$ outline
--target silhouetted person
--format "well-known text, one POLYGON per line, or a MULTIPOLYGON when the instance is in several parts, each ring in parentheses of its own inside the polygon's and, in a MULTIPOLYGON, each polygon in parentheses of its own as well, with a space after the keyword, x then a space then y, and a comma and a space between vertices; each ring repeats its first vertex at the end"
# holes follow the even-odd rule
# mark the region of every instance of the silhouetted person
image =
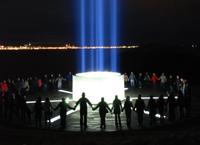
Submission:
POLYGON ((174 93, 174 79, 172 75, 170 75, 168 79, 168 92, 171 93, 169 94, 174 93))
POLYGON ((39 128, 41 127, 42 115, 42 111, 43 109, 41 101, 41 97, 37 97, 37 99, 34 107, 35 117, 35 123, 36 127, 40 127, 39 128))
POLYGON ((3 101, 4 103, 2 93, 0 90, 0 118, 2 118, 3 114, 3 101))
POLYGON ((55 79, 53 74, 51 74, 49 80, 49 89, 51 92, 54 88, 54 83, 55 79))
POLYGON ((159 79, 156 74, 157 73, 153 73, 151 77, 151 81, 152 83, 153 89, 156 89, 157 81, 158 83, 159 79))
POLYGON ((38 77, 34 77, 33 80, 33 93, 37 93, 38 91, 37 78, 38 77))
POLYGON ((112 110, 114 110, 113 113, 114 111, 115 119, 115 125, 117 129, 119 125, 120 129, 121 127, 121 121, 120 114, 122 110, 122 107, 121 100, 119 100, 117 95, 116 94, 114 101, 113 100, 113 105, 112 110))
POLYGON ((3 98, 4 102, 3 103, 4 115, 5 119, 8 119, 9 107, 9 100, 8 93, 7 92, 3 94, 3 98))
POLYGON ((141 98, 141 95, 139 95, 138 98, 135 103, 134 110, 136 110, 138 117, 138 122, 140 127, 144 126, 143 125, 143 116, 145 107, 145 103, 144 102, 141 98))
POLYGON ((157 101, 157 104, 158 112, 160 115, 160 123, 163 124, 164 122, 164 113, 165 101, 163 97, 163 95, 161 95, 157 101))
POLYGON ((42 91, 43 83, 41 78, 38 78, 37 81, 37 88, 38 92, 41 92, 42 91))
POLYGON ((67 81, 67 87, 70 91, 72 88, 72 79, 73 75, 72 77, 72 72, 69 72, 67 75, 66 79, 67 81))
POLYGON ((178 98, 177 103, 179 110, 179 115, 181 121, 184 117, 184 110, 185 102, 183 94, 179 89, 178 94, 178 98))
POLYGON ((45 124, 46 126, 48 123, 49 127, 51 124, 51 120, 52 112, 53 108, 51 103, 48 97, 45 99, 45 102, 43 106, 44 110, 44 114, 45 124))
POLYGON ((11 94, 8 95, 9 99, 8 104, 9 102, 9 120, 11 121, 13 117, 14 109, 14 94, 15 93, 11 94))
POLYGON ((105 120, 106 114, 107 112, 108 114, 108 109, 111 113, 111 110, 106 102, 105 103, 103 96, 101 99, 101 103, 100 101, 97 106, 94 108, 92 109, 95 110, 98 108, 99 108, 99 113, 101 121, 101 123, 100 128, 104 128, 105 130, 106 126, 105 120))
POLYGON ((43 91, 46 92, 49 86, 48 78, 47 74, 45 74, 43 80, 43 91))
POLYGON ((191 86, 187 80, 186 81, 185 86, 185 90, 184 95, 185 93, 185 100, 184 98, 185 102, 186 114, 186 117, 189 117, 191 112, 191 98, 192 100, 191 91, 191 86))
POLYGON ((28 119, 28 123, 31 123, 31 111, 27 103, 26 104, 26 100, 24 98, 24 102, 26 114, 28 119))
POLYGON ((130 85, 131 87, 135 87, 136 86, 136 82, 137 80, 135 74, 132 72, 131 72, 129 77, 130 85))
POLYGON ((175 88, 177 94, 180 89, 182 85, 181 79, 179 75, 177 75, 176 77, 175 84, 175 88))
POLYGON ((77 102, 75 106, 75 109, 80 103, 80 125, 82 129, 83 125, 86 130, 87 126, 87 104, 89 104, 92 108, 92 105, 90 101, 85 97, 85 93, 83 91, 82 96, 77 102))
POLYGON ((127 73, 124 73, 124 83, 125 87, 129 87, 128 86, 129 79, 127 73))
POLYGON ((150 96, 150 100, 149 100, 147 108, 149 109, 150 124, 150 125, 154 125, 156 123, 156 119, 155 114, 156 116, 156 102, 153 97, 154 96, 150 96))
POLYGON ((175 114, 176 102, 174 96, 175 95, 170 94, 167 101, 168 105, 168 109, 169 121, 173 122, 174 120, 175 122, 175 117, 176 119, 175 114))
POLYGON ((143 86, 143 77, 142 73, 139 73, 138 80, 138 87, 141 89, 143 86))
POLYGON ((133 108, 134 108, 132 102, 130 100, 130 96, 127 96, 124 104, 124 108, 123 109, 125 110, 126 118, 127 126, 130 130, 131 126, 131 116, 133 108))
POLYGON ((28 119, 29 124, 31 120, 31 112, 29 108, 26 103, 26 99, 24 98, 27 96, 22 96, 24 97, 20 97, 20 102, 21 114, 21 118, 23 122, 26 122, 26 115, 28 119))
POLYGON ((159 78, 160 82, 160 87, 162 91, 166 91, 166 88, 167 78, 163 72, 159 78))
POLYGON ((147 71, 144 76, 144 86, 148 88, 150 84, 150 77, 147 71))
POLYGON ((66 126, 66 118, 67 108, 71 109, 75 109, 72 107, 71 107, 66 103, 65 98, 62 98, 62 102, 60 102, 54 110, 58 110, 56 109, 60 108, 60 122, 61 128, 65 128, 66 126))

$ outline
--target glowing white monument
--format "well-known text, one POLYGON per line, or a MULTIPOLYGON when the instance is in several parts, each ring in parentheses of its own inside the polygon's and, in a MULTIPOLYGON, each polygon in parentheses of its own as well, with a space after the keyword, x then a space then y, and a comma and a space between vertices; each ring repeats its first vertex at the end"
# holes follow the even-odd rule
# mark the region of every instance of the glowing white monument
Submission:
POLYGON ((80 99, 82 92, 85 92, 86 96, 93 104, 97 104, 101 99, 101 97, 104 97, 106 102, 108 103, 112 103, 116 94, 117 96, 118 94, 118 98, 122 100, 125 96, 124 85, 124 76, 119 73, 111 72, 86 72, 84 73, 79 73, 74 76, 73 77, 73 100, 78 101, 76 100, 80 99))

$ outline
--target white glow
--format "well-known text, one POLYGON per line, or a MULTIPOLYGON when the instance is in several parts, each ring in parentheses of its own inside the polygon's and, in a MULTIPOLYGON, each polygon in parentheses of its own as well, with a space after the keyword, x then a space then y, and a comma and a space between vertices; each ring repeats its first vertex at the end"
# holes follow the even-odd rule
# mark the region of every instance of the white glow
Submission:
POLYGON ((122 74, 115 72, 86 72, 84 73, 80 73, 76 74, 76 76, 88 78, 99 78, 97 79, 102 78, 108 78, 116 76, 120 76, 122 74))
POLYGON ((80 73, 74 76, 73 77, 73 100, 76 101, 80 99, 82 92, 85 92, 86 96, 93 104, 97 104, 101 99, 101 97, 105 97, 104 98, 107 103, 112 103, 114 99, 115 95, 118 95, 118 98, 122 100, 123 100, 125 95, 124 86, 124 76, 119 73, 111 72, 87 72, 85 73, 80 73))
POLYGON ((74 94, 72 92, 64 90, 57 90, 60 92, 70 94, 74 94))
MULTIPOLYGON (((60 119, 60 115, 57 116, 51 119, 51 123, 52 123, 60 119)), ((67 115, 69 115, 79 110, 74 111, 76 110, 71 110, 67 112, 67 115)))
MULTIPOLYGON (((145 114, 149 115, 149 111, 144 110, 144 114, 145 114)), ((156 114, 155 117, 157 118, 161 118, 160 114, 156 114)), ((162 116, 165 118, 166 118, 166 116, 162 116)))
POLYGON ((36 101, 26 101, 26 104, 32 104, 36 103, 36 101))
MULTIPOLYGON (((61 102, 61 100, 50 100, 51 103, 56 103, 61 102)), ((36 101, 26 101, 27 104, 32 104, 36 103, 36 101)), ((41 101, 43 103, 46 101, 41 101)))
POLYGON ((127 89, 129 88, 124 88, 125 91, 129 90, 127 89))
POLYGON ((66 98, 65 101, 67 104, 69 103, 70 99, 68 98, 66 98))

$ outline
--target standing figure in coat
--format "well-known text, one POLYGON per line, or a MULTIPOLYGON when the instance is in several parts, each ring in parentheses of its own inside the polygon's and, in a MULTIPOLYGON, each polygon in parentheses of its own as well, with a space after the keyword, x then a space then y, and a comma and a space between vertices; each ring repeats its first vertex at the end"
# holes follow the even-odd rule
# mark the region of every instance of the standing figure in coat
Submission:
POLYGON ((88 128, 87 127, 87 105, 88 103, 91 107, 92 109, 92 105, 90 101, 85 97, 85 93, 83 91, 82 96, 77 102, 75 106, 75 109, 80 103, 80 123, 81 129, 84 125, 84 129, 88 128))
POLYGON ((160 123, 163 124, 164 122, 164 115, 165 105, 165 101, 163 95, 160 95, 159 99, 157 100, 157 104, 158 112, 160 115, 160 123))
POLYGON ((141 94, 139 94, 138 98, 135 103, 134 110, 136 110, 138 118, 138 122, 140 127, 143 127, 143 117, 145 106, 145 104, 141 97, 141 94))
POLYGON ((154 125, 156 122, 156 116, 155 118, 156 112, 156 106, 157 108, 156 102, 153 97, 154 96, 150 96, 150 100, 149 100, 147 108, 149 109, 150 124, 150 125, 154 125))
POLYGON ((70 105, 66 103, 65 98, 62 98, 62 102, 60 102, 54 110, 58 110, 56 109, 60 108, 60 118, 61 118, 60 122, 61 128, 65 128, 66 126, 66 116, 68 115, 66 115, 68 107, 70 109, 75 109, 75 108, 68 106, 70 105))
POLYGON ((120 114, 122 110, 122 107, 121 100, 119 100, 117 95, 116 94, 114 101, 113 100, 113 105, 112 110, 114 110, 115 120, 115 125, 117 129, 119 125, 120 129, 121 127, 121 121, 120 114))
POLYGON ((44 111, 45 125, 49 124, 48 125, 50 128, 51 123, 51 119, 52 113, 53 108, 51 103, 48 97, 45 99, 44 107, 43 105, 44 111))
POLYGON ((101 123, 100 128, 104 128, 105 130, 106 126, 105 120, 106 114, 106 112, 107 114, 109 110, 111 113, 111 110, 106 102, 105 103, 103 96, 101 99, 101 103, 100 101, 97 106, 94 108, 92 109, 95 110, 98 108, 99 108, 99 113, 101 121, 101 123))
POLYGON ((134 108, 132 102, 130 100, 130 96, 127 96, 124 104, 124 108, 123 109, 125 110, 127 125, 128 129, 131 129, 131 116, 133 108, 134 108))
POLYGON ((39 128, 41 127, 42 117, 42 113, 43 109, 41 99, 41 97, 37 97, 37 99, 34 107, 35 117, 35 123, 36 127, 40 127, 39 128))

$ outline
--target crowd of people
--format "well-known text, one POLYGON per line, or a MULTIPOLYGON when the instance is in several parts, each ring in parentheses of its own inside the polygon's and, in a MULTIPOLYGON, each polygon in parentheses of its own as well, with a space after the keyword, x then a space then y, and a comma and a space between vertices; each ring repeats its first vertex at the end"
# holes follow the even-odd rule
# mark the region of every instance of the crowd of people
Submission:
POLYGON ((159 90, 160 90, 164 93, 175 94, 173 93, 178 93, 179 90, 181 90, 183 94, 188 92, 185 91, 189 90, 187 88, 189 84, 189 82, 187 79, 183 78, 178 75, 175 76, 171 75, 167 76, 165 73, 161 73, 161 74, 159 77, 156 73, 152 73, 150 76, 148 72, 144 73, 140 73, 137 75, 132 72, 128 75, 127 73, 124 73, 124 79, 126 88, 127 87, 139 88, 141 89, 147 87, 152 87, 153 89, 157 89, 159 86, 159 90))
POLYGON ((141 89, 147 87, 152 87, 153 90, 159 88, 167 96, 166 100, 162 94, 157 100, 152 96, 150 96, 147 106, 139 93, 134 105, 131 100, 131 96, 126 96, 125 101, 119 100, 117 94, 110 109, 109 105, 104 101, 104 97, 102 97, 101 101, 95 106, 85 97, 86 95, 83 91, 82 96, 76 103, 75 106, 71 106, 66 102, 64 97, 62 100, 55 108, 51 103, 50 100, 47 96, 43 105, 41 97, 37 97, 36 102, 31 110, 26 101, 26 96, 40 92, 46 92, 59 89, 66 88, 71 89, 72 85, 72 73, 70 72, 65 78, 59 74, 56 78, 54 75, 45 75, 41 78, 35 77, 34 78, 30 77, 26 79, 22 78, 18 78, 15 80, 8 79, 1 82, 0 85, 0 118, 11 121, 14 117, 26 123, 31 123, 31 118, 34 113, 35 126, 39 128, 42 126, 42 117, 45 121, 45 125, 50 127, 51 123, 51 119, 53 112, 59 109, 60 118, 60 122, 61 128, 65 128, 66 124, 66 114, 69 108, 75 110, 78 105, 80 105, 80 127, 87 129, 87 104, 89 104, 94 111, 99 108, 100 122, 100 128, 106 128, 106 113, 111 112, 115 117, 115 124, 116 128, 121 128, 121 112, 125 111, 127 126, 127 128, 131 129, 132 117, 131 118, 133 110, 137 113, 138 125, 143 128, 143 118, 145 110, 149 111, 150 125, 155 125, 157 121, 156 114, 159 114, 159 119, 161 124, 163 124, 166 117, 171 123, 178 119, 182 119, 189 116, 191 108, 191 95, 189 81, 178 76, 174 77, 172 75, 166 76, 163 72, 159 77, 153 72, 151 76, 147 73, 135 75, 132 71, 129 75, 125 73, 124 75, 125 87, 136 88, 141 89), (179 114, 177 117, 177 109, 179 114))
POLYGON ((64 87, 68 89, 72 89, 72 74, 70 71, 65 78, 60 73, 56 76, 52 74, 50 75, 46 75, 46 74, 42 77, 26 77, 28 78, 19 77, 15 79, 9 79, 11 78, 6 79, 1 82, 0 83, 0 118, 1 118, 12 121, 13 117, 23 121, 24 122, 30 122, 31 120, 31 113, 35 110, 31 111, 30 108, 26 102, 26 98, 31 95, 35 101, 36 97, 36 95, 40 93, 44 94, 50 91, 54 91, 60 89, 64 87))

